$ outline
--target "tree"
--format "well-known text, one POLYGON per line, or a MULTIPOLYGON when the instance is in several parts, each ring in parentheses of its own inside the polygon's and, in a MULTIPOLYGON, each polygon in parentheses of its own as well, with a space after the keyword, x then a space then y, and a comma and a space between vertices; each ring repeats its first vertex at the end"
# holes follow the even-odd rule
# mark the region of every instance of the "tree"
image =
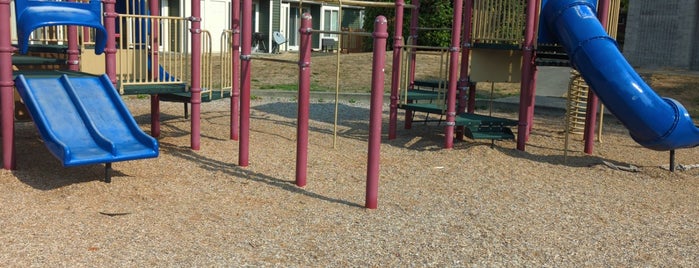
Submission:
MULTIPOLYGON (((452 1, 446 0, 420 0, 420 9, 418 21, 418 26, 428 28, 451 28, 453 12, 452 1)), ((386 17, 389 23, 388 28, 389 37, 388 48, 392 48, 392 37, 394 36, 395 14, 395 8, 368 7, 365 9, 364 24, 364 30, 368 32, 373 32, 374 26, 374 21, 377 16, 382 15, 386 17)), ((426 46, 449 46, 451 34, 451 30, 433 30, 429 31, 420 31, 418 34, 418 44, 426 46)), ((403 35, 405 41, 407 41, 410 31, 411 9, 406 8, 404 16, 403 35)), ((383 2, 394 2, 387 0, 380 0, 383 2)), ((371 44, 364 44, 370 48, 371 44)))

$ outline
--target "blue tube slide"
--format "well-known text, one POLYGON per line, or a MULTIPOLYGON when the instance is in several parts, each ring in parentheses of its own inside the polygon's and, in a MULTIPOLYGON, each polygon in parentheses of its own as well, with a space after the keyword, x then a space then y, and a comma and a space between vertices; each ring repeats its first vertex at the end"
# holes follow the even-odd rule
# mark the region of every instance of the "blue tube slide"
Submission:
POLYGON ((678 102, 669 98, 662 98, 648 86, 626 60, 619 50, 615 41, 609 37, 597 18, 593 4, 587 0, 548 0, 542 11, 542 22, 548 26, 549 33, 567 52, 574 68, 578 70, 591 88, 612 113, 622 122, 629 131, 632 138, 641 145, 647 148, 660 151, 699 146, 699 129, 695 126, 686 109, 678 102))

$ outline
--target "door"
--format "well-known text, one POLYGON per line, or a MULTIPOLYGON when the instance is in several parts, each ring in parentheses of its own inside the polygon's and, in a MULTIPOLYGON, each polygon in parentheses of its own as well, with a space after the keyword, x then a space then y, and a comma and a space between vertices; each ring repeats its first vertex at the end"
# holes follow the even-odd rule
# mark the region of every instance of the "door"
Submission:
MULTIPOLYGON (((288 31, 289 33, 288 26, 288 20, 283 18, 288 18, 289 16, 288 15, 290 11, 290 4, 288 3, 282 3, 281 5, 281 9, 280 13, 282 17, 281 16, 280 23, 280 33, 288 40, 288 36, 289 38, 288 31)), ((287 43, 281 44, 278 51, 284 51, 288 50, 288 42, 287 40, 287 43)))
POLYGON ((288 10, 287 8, 288 13, 286 13, 286 19, 287 17, 286 25, 287 49, 297 51, 299 50, 299 35, 298 30, 300 26, 300 17, 299 10, 298 6, 290 6, 289 7, 287 3, 288 10))

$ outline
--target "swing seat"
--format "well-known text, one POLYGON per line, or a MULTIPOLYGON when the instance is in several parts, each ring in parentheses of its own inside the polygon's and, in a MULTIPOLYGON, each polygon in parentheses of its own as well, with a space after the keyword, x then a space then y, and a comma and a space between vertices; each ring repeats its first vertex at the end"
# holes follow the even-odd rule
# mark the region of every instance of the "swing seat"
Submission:
POLYGON ((50 0, 15 0, 15 8, 17 31, 19 50, 20 54, 26 54, 28 49, 30 35, 35 29, 48 26, 67 25, 73 25, 89 27, 96 29, 95 54, 102 54, 106 45, 107 37, 107 32, 101 22, 101 0, 92 0, 88 3, 69 2, 50 0))

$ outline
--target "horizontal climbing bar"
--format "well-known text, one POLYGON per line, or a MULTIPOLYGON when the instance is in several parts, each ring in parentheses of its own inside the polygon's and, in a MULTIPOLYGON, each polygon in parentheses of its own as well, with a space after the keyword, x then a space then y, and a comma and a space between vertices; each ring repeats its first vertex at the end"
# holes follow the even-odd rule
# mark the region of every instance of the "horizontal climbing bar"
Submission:
MULTIPOLYGON (((339 3, 337 4, 348 5, 356 6, 371 7, 385 7, 390 8, 395 7, 395 3, 393 2, 377 2, 371 1, 349 0, 345 0, 339 1, 323 1, 321 2, 339 3)), ((404 8, 416 8, 416 6, 411 4, 404 4, 404 8)))
POLYGON ((251 57, 251 59, 255 60, 268 61, 273 62, 288 63, 297 65, 298 63, 298 61, 290 60, 280 59, 265 57, 251 57))
POLYGON ((422 31, 451 31, 454 29, 450 28, 442 28, 424 27, 418 27, 417 30, 422 31))
POLYGON ((334 34, 346 35, 363 36, 371 37, 372 35, 372 33, 368 32, 360 32, 340 31, 322 30, 318 30, 314 29, 311 31, 314 33, 334 34))
POLYGON ((443 51, 447 51, 450 49, 447 47, 440 47, 428 46, 410 45, 404 45, 403 48, 411 48, 427 50, 434 50, 443 51))

